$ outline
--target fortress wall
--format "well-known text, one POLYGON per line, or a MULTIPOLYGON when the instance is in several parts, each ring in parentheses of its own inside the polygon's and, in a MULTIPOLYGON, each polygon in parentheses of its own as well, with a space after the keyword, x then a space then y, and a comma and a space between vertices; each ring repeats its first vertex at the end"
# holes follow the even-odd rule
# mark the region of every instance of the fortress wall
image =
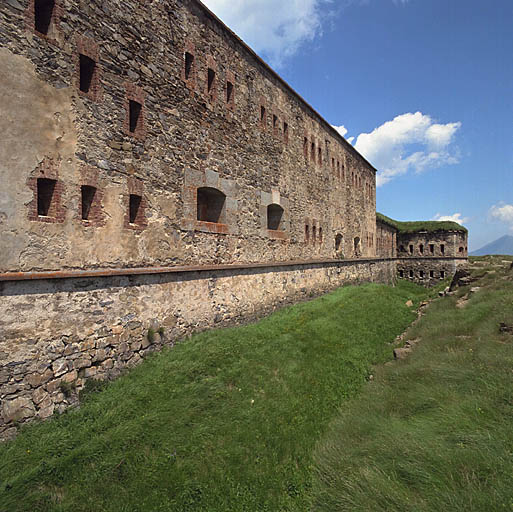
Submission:
POLYGON ((346 284, 366 281, 391 282, 395 279, 395 261, 370 259, 356 262, 345 261, 261 267, 253 267, 143 275, 0 282, 0 300, 2 307, 0 326, 0 438, 15 435, 17 423, 50 416, 77 402, 77 393, 88 378, 113 378, 123 369, 135 365, 148 353, 170 345, 194 332, 217 326, 234 324, 254 318, 283 305, 329 291, 346 284))
POLYGON ((397 230, 377 218, 376 221, 376 256, 383 258, 396 257, 397 251, 397 230))
POLYGON ((438 231, 436 232, 401 233, 397 234, 398 242, 397 254, 398 258, 397 269, 398 277, 410 279, 421 284, 431 286, 443 279, 452 275, 459 266, 468 264, 467 233, 454 231, 438 231))
POLYGON ((468 262, 467 258, 449 258, 427 257, 423 258, 419 257, 412 257, 410 258, 401 258, 397 259, 397 277, 411 280, 425 286, 434 286, 444 279, 452 276, 460 266, 466 266, 468 262))
POLYGON ((337 252, 346 258, 374 256, 375 218, 375 170, 323 119, 196 0, 151 2, 85 2, 57 0, 47 36, 36 31, 34 23, 34 0, 13 0, 0 5, 0 132, 0 175, 5 186, 0 189, 0 272, 287 261, 335 257, 335 235, 342 235, 342 246, 337 252), (215 222, 197 222, 197 190, 201 187, 214 187, 226 195, 222 218, 215 222), (42 216, 38 211, 38 182, 42 179, 55 183, 50 210, 42 216), (80 63, 85 57, 95 64, 89 91, 80 90, 80 63), (88 220, 83 220, 81 186, 97 189, 88 220), (278 229, 268 229, 267 208, 274 203, 284 210, 278 229), (130 195, 141 198, 136 218, 130 223, 130 195), (138 121, 131 132, 130 108, 141 105, 138 121), (185 53, 195 58, 186 77, 185 53), (208 69, 215 73, 209 90, 208 69))

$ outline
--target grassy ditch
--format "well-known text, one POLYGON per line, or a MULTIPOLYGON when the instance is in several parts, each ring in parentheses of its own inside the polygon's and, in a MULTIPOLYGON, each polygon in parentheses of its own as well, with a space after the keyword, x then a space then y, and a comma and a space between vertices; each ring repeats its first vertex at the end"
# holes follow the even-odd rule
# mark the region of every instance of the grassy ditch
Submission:
POLYGON ((513 333, 501 332, 500 323, 513 327, 513 270, 509 270, 508 257, 472 258, 472 274, 479 279, 455 294, 432 303, 421 320, 410 329, 408 339, 422 339, 408 359, 376 369, 374 380, 366 385, 363 392, 344 406, 339 418, 332 423, 328 434, 318 446, 315 454, 316 478, 314 485, 315 511, 395 511, 466 511, 513 511, 513 333), (481 288, 469 294, 470 288, 477 286, 481 288))
POLYGON ((404 304, 411 298, 416 305, 426 298, 428 291, 404 281, 395 288, 373 284, 343 288, 321 298, 284 309, 253 325, 202 333, 150 359, 98 392, 90 394, 79 408, 45 423, 27 426, 15 441, 0 446, 0 510, 10 511, 206 511, 210 512, 307 510, 311 502, 313 449, 344 401, 355 395, 367 381, 371 366, 391 359, 391 342, 416 316, 415 311, 404 304))

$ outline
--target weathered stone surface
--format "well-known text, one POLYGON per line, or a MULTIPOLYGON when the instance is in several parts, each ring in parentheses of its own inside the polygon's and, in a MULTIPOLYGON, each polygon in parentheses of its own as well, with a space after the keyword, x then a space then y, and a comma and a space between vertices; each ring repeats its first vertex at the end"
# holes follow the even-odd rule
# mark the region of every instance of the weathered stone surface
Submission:
POLYGON ((35 404, 38 405, 45 399, 49 396, 48 392, 42 387, 40 387, 35 390, 32 394, 32 398, 35 404))
POLYGON ((82 357, 80 358, 75 360, 73 364, 74 368, 77 370, 91 366, 92 363, 90 358, 88 357, 82 357))
POLYGON ((52 364, 52 368, 54 377, 58 377, 62 375, 68 371, 69 367, 69 362, 66 358, 62 358, 57 360, 52 364))
POLYGON ((18 421, 31 417, 35 415, 35 410, 33 402, 29 398, 21 397, 13 400, 7 400, 3 402, 2 409, 2 414, 5 422, 9 422, 18 421))
POLYGON ((396 359, 405 359, 412 351, 413 350, 409 347, 405 347, 401 348, 397 348, 393 351, 395 360, 396 359))

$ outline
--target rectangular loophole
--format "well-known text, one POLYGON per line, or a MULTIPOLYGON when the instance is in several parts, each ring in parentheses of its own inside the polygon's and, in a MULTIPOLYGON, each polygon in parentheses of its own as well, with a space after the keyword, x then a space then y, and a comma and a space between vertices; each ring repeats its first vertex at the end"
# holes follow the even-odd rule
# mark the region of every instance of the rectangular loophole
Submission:
POLYGON ((226 89, 226 100, 227 104, 231 104, 233 101, 233 93, 234 87, 232 82, 228 81, 227 80, 226 89))
POLYGON ((276 130, 277 130, 278 124, 278 117, 275 115, 273 115, 273 129, 276 130))
POLYGON ((288 143, 289 137, 289 127, 287 122, 284 122, 283 125, 283 129, 284 139, 285 143, 288 143))
POLYGON ((88 220, 91 212, 91 208, 93 204, 96 192, 96 188, 91 186, 83 185, 81 188, 81 216, 82 220, 88 220))
POLYGON ((262 125, 265 125, 266 115, 266 108, 263 106, 261 106, 260 109, 260 121, 262 125))
POLYGON ((190 53, 189 52, 185 52, 185 79, 188 80, 192 79, 193 75, 194 56, 190 53))
POLYGON ((210 68, 208 68, 208 80, 207 87, 208 93, 212 93, 215 83, 215 78, 216 74, 214 70, 210 68))
POLYGON ((429 273, 430 278, 434 278, 434 271, 432 270, 430 270, 429 273))
POLYGON ((142 111, 142 104, 138 102, 133 100, 129 100, 129 129, 130 133, 135 133, 140 126, 141 115, 142 111))
POLYGON ((80 90, 85 93, 89 93, 93 79, 95 71, 96 66, 96 62, 92 59, 84 55, 80 54, 79 58, 80 62, 80 82, 79 86, 80 90))
POLYGON ((48 216, 52 202, 54 192, 56 183, 56 180, 49 179, 43 178, 39 178, 37 181, 37 208, 38 216, 48 216))
POLYGON ((443 244, 441 244, 440 247, 441 254, 444 254, 445 252, 445 245, 443 244))
POLYGON ((132 224, 136 223, 138 217, 141 204, 142 197, 140 195, 130 194, 129 201, 129 222, 132 224))
POLYGON ((55 0, 35 0, 34 5, 34 14, 35 30, 41 34, 48 35, 54 12, 55 6, 55 0))

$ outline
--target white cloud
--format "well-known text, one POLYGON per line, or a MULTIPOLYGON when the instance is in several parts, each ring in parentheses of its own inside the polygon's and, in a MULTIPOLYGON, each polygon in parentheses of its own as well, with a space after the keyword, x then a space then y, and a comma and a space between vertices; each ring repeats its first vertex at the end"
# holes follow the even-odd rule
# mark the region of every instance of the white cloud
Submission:
POLYGON ((220 18, 252 48, 269 60, 270 64, 279 67, 284 59, 296 53, 302 43, 312 41, 322 33, 322 21, 328 17, 325 7, 332 0, 255 0, 250 1, 237 0, 203 0, 204 4, 220 18))
POLYGON ((462 225, 463 224, 469 220, 468 218, 464 217, 463 218, 461 213, 455 213, 451 215, 442 215, 438 213, 431 219, 437 221, 450 221, 455 222, 462 225))
POLYGON ((348 130, 343 125, 339 126, 336 126, 332 125, 335 130, 343 137, 347 134, 348 130))
POLYGON ((501 203, 491 207, 489 213, 491 217, 505 223, 510 225, 510 229, 513 230, 513 205, 501 203))
POLYGON ((460 122, 441 124, 435 123, 431 117, 420 112, 402 114, 376 128, 370 133, 362 133, 357 137, 355 148, 378 169, 377 182, 378 186, 385 184, 395 177, 411 171, 419 173, 428 168, 433 168, 458 162, 458 149, 451 146, 455 134, 461 126, 460 122))

